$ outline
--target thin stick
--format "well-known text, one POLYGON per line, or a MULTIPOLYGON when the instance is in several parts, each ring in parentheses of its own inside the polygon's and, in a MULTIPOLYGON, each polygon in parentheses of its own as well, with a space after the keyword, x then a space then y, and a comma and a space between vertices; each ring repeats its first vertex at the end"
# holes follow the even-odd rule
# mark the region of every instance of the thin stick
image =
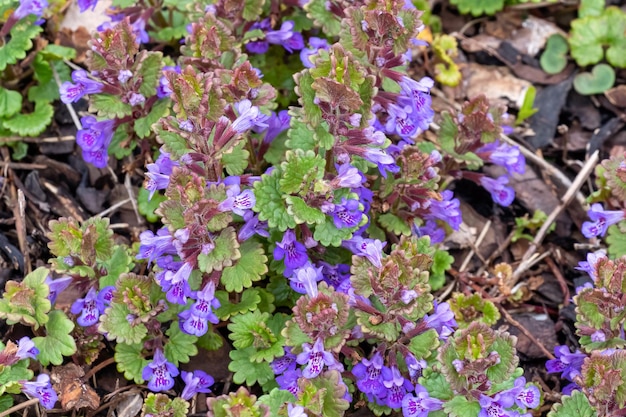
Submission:
POLYGON ((550 359, 555 359, 554 355, 536 338, 522 325, 518 322, 501 306, 498 307, 501 312, 510 323, 517 328, 529 338, 535 345, 539 347, 546 357, 550 359))
POLYGON ((547 234, 550 227, 559 215, 569 204, 574 196, 595 167, 599 159, 599 151, 596 150, 585 163, 585 164, 567 191, 561 199, 559 205, 553 209, 535 236, 533 241, 522 258, 522 261, 512 276, 512 286, 518 281, 520 277, 528 268, 527 262, 537 249, 547 234))
POLYGON ((11 415, 10 414, 31 406, 32 405, 39 403, 39 399, 37 398, 33 398, 26 401, 16 405, 2 412, 0 412, 0 417, 3 417, 11 415))
POLYGON ((478 270, 474 275, 479 276, 483 274, 483 273, 496 258, 501 255, 504 250, 508 247, 512 240, 515 234, 516 230, 512 230, 507 237, 489 257, 484 263, 478 270))
POLYGON ((569 305, 570 299, 570 295, 566 280, 554 261, 553 261, 551 257, 547 257, 546 262, 550 268, 553 274, 556 278, 563 293, 563 305, 565 306, 569 305))
POLYGON ((26 163, 10 162, 0 161, 0 167, 8 166, 9 168, 14 169, 22 169, 26 170, 41 169, 45 169, 49 167, 47 165, 30 163, 26 163))
POLYGON ((127 199, 121 201, 115 204, 101 212, 95 215, 97 217, 102 217, 114 211, 118 208, 124 205, 129 202, 131 202, 131 198, 127 198, 127 199))
POLYGON ((21 189, 17 189, 17 199, 19 218, 19 223, 16 218, 16 226, 18 234, 18 240, 20 245, 20 249, 24 257, 25 268, 27 273, 29 273, 32 271, 26 234, 26 217, 25 213, 26 205, 24 194, 21 189))
POLYGON ((141 215, 139 213, 136 198, 133 191, 130 181, 130 175, 126 174, 124 182, 124 186, 125 186, 131 203, 136 216, 137 221, 140 225, 141 224, 143 223, 141 215))
POLYGON ((464 272, 475 253, 475 249, 479 247, 486 235, 491 225, 491 220, 488 220, 485 224, 480 234, 476 240, 474 246, 467 255, 459 269, 459 273, 464 272))
POLYGON ((98 364, 89 370, 83 377, 85 381, 89 379, 90 377, 94 375, 99 371, 108 366, 114 363, 115 363, 115 359, 116 358, 112 357, 98 364))

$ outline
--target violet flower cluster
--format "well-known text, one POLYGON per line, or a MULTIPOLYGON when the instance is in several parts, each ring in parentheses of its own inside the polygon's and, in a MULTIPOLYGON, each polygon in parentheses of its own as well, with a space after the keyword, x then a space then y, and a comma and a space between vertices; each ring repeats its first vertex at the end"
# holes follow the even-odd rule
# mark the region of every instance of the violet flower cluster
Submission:
POLYGON ((252 24, 249 30, 260 30, 264 32, 264 38, 259 40, 246 43, 246 48, 249 52, 257 54, 263 54, 267 52, 270 44, 280 45, 290 53, 304 49, 304 41, 301 33, 294 31, 294 21, 284 21, 279 30, 272 30, 270 20, 271 19, 267 18, 252 24))

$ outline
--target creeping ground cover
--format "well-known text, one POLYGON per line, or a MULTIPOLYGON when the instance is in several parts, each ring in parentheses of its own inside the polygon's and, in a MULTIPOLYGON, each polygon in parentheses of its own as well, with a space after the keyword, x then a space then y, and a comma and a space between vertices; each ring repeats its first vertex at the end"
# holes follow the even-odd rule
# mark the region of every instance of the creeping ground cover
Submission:
POLYGON ((0 253, 0 415, 273 417, 354 416, 454 417, 609 416, 626 415, 626 257, 626 161, 620 139, 625 105, 619 49, 624 47, 625 12, 614 5, 584 0, 574 9, 554 3, 455 1, 430 4, 421 1, 135 0, 0 0, 0 170, 0 253), (515 25, 542 27, 542 38, 505 41, 498 37, 515 25), (598 29, 584 36, 584 26, 598 29))

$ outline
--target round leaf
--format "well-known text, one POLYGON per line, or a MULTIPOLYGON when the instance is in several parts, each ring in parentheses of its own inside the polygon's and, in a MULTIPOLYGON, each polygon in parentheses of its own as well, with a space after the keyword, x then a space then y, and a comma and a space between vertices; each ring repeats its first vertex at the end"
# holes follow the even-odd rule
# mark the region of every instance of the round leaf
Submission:
POLYGON ((579 94, 586 95, 590 95, 602 93, 612 87, 615 81, 615 73, 612 67, 606 64, 598 64, 593 68, 591 72, 585 72, 577 75, 574 80, 574 88, 579 94))

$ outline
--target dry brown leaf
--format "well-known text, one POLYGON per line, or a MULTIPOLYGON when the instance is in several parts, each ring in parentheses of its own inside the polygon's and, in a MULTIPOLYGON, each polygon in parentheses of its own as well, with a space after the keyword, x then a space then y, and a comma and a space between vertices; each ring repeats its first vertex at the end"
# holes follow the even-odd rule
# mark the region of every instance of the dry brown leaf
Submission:
POLYGON ((77 410, 84 408, 97 409, 100 404, 100 398, 93 388, 83 382, 84 371, 80 367, 72 363, 62 366, 53 368, 51 375, 51 379, 54 385, 55 390, 59 393, 59 400, 64 411, 77 410))

